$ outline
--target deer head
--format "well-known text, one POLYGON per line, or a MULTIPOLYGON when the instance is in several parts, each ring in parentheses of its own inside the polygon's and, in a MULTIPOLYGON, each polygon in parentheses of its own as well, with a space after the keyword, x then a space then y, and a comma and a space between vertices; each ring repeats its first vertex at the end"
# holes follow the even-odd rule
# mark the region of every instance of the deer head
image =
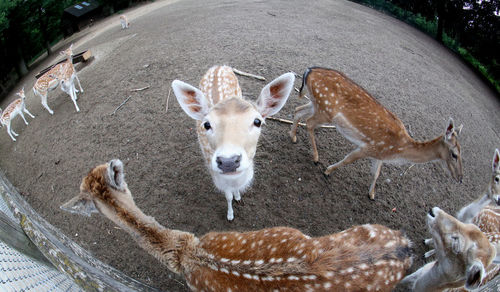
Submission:
POLYGON ((17 95, 24 100, 25 99, 24 86, 20 91, 15 94, 17 95))
POLYGON ((445 133, 443 137, 444 144, 446 147, 446 151, 442 154, 442 158, 446 163, 448 169, 453 178, 457 181, 462 182, 463 176, 462 164, 461 153, 460 145, 458 141, 458 137, 462 129, 463 125, 461 125, 456 129, 452 118, 450 118, 445 133))
POLYGON ((80 194, 69 201, 59 208, 69 212, 84 215, 90 217, 92 213, 96 213, 100 212, 107 215, 112 213, 108 205, 100 202, 110 200, 114 198, 120 197, 120 201, 125 202, 133 203, 132 196, 128 188, 124 178, 123 163, 119 160, 112 160, 108 163, 100 165, 91 170, 84 178, 80 186, 80 194))
POLYGON ((291 73, 286 73, 277 78, 264 87, 255 103, 236 97, 226 99, 214 105, 201 90, 179 80, 173 81, 172 86, 175 95, 183 110, 192 118, 199 121, 198 133, 207 137, 208 145, 201 146, 209 148, 204 152, 210 154, 209 161, 209 167, 214 173, 225 175, 238 175, 252 166, 257 144, 265 118, 278 112, 284 105, 293 87, 295 76, 291 73))
POLYGON ((496 255, 496 250, 482 231, 476 225, 462 223, 437 207, 433 207, 430 211, 427 216, 428 227, 433 239, 436 248, 437 262, 443 272, 441 280, 443 286, 447 282, 454 287, 459 287, 464 284, 466 289, 474 289, 478 287, 483 279, 485 272, 485 267, 492 263, 496 255), (453 286, 453 283, 458 284, 458 286, 453 286))
POLYGON ((495 150, 492 162, 492 176, 491 181, 488 187, 488 195, 490 199, 498 205, 500 205, 500 153, 498 149, 495 149, 495 150))

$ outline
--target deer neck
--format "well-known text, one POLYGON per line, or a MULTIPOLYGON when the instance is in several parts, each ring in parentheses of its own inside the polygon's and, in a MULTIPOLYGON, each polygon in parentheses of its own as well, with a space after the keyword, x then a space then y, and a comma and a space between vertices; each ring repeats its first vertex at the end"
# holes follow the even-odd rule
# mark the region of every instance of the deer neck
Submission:
POLYGON ((411 139, 408 142, 401 153, 404 158, 412 162, 417 163, 424 163, 430 161, 441 159, 446 156, 446 148, 443 139, 443 135, 428 141, 418 141, 411 139))
POLYGON ((463 286, 463 279, 456 279, 456 277, 450 277, 443 269, 439 262, 435 262, 433 266, 424 273, 417 279, 413 288, 415 292, 435 292, 442 291, 447 288, 451 288, 463 286))
MULTIPOLYGON (((107 201, 104 205, 99 204, 102 213, 130 234, 138 243, 142 247, 164 264, 173 272, 178 273, 182 273, 182 266, 181 262, 184 256, 197 245, 198 240, 193 234, 176 230, 167 229, 161 225, 152 217, 146 215, 137 207, 132 199, 124 202, 118 202, 114 200, 107 201), (114 211, 109 211, 111 207, 114 211)), ((109 198, 111 196, 102 196, 109 198)))

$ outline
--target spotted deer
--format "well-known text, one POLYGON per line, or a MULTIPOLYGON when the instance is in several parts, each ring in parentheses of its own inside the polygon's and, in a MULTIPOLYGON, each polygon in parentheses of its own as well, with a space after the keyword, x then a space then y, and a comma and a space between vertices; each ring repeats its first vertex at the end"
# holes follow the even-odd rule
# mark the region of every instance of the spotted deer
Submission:
POLYGON ((481 230, 495 231, 500 232, 500 208, 497 206, 500 206, 500 153, 498 149, 495 150, 492 162, 492 175, 490 181, 484 194, 477 199, 475 201, 464 207, 457 213, 457 219, 466 223, 473 223, 479 226, 481 230), (489 222, 494 223, 490 226, 486 226, 489 222), (485 225, 483 229, 481 225, 485 225))
MULTIPOLYGON (((492 176, 484 194, 474 201, 461 209, 457 213, 456 218, 463 223, 471 223, 479 227, 481 231, 488 235, 494 244, 500 234, 500 208, 497 206, 500 205, 500 165, 499 167, 500 155, 498 149, 496 149, 493 157, 492 166, 492 176)), ((426 258, 433 256, 437 250, 431 249, 424 254, 425 259, 426 258)), ((432 246, 434 243, 432 238, 424 239, 424 244, 432 246)))
POLYGON ((20 115, 27 126, 28 124, 23 113, 27 113, 30 117, 35 118, 27 109, 25 104, 25 100, 24 87, 18 92, 15 94, 21 97, 13 101, 6 107, 4 111, 0 110, 0 125, 6 126, 7 132, 13 141, 17 141, 14 136, 18 136, 18 134, 14 132, 11 128, 11 122, 15 116, 20 115))
POLYGON ((120 15, 119 17, 122 28, 122 29, 126 29, 129 28, 129 23, 127 17, 124 15, 120 15))
POLYGON ((498 234, 485 234, 475 225, 461 222, 437 207, 433 207, 429 212, 427 216, 427 223, 429 231, 436 248, 436 260, 426 264, 415 272, 405 277, 400 285, 408 287, 413 291, 443 291, 446 289, 463 287, 469 291, 477 288, 486 282, 491 275, 491 271, 498 272, 495 264, 499 259, 497 254, 498 246, 498 234))
POLYGON ((120 160, 113 160, 92 170, 83 178, 80 188, 80 194, 60 207, 65 210, 90 216, 91 212, 100 212, 131 235, 138 244, 174 272, 182 275, 190 288, 194 291, 389 291, 401 280, 412 263, 410 242, 402 233, 380 225, 368 225, 357 226, 338 233, 315 238, 305 235, 297 229, 285 227, 278 227, 246 232, 211 232, 199 238, 192 233, 164 228, 152 217, 145 215, 136 205, 125 181, 123 165, 120 160))
POLYGON ((315 140, 314 129, 319 125, 327 123, 335 123, 337 131, 351 142, 357 145, 356 149, 350 153, 342 160, 328 167, 325 172, 326 176, 339 167, 352 163, 360 158, 372 158, 374 177, 369 190, 369 195, 372 201, 375 197, 375 184, 378 177, 383 163, 402 163, 406 162, 421 163, 436 160, 444 160, 452 176, 458 181, 462 181, 462 163, 458 136, 461 130, 462 126, 456 129, 452 119, 450 118, 444 135, 425 142, 416 141, 409 135, 400 119, 382 105, 365 90, 340 72, 325 68, 313 67, 306 70, 303 76, 302 86, 299 93, 300 99, 307 93, 304 89, 306 86, 310 94, 310 102, 295 109, 294 121, 290 133, 292 142, 297 142, 296 133, 299 120, 305 120, 313 151, 313 162, 318 162, 319 158, 315 140))
POLYGON ((210 68, 200 81, 201 90, 179 80, 173 80, 172 85, 173 91, 183 110, 192 118, 196 120, 198 140, 208 169, 217 188, 224 193, 228 204, 227 220, 232 221, 234 217, 232 206, 233 197, 238 203, 241 199, 240 193, 250 185, 253 178, 253 160, 261 131, 261 127, 267 117, 277 113, 284 105, 293 87, 295 76, 291 73, 286 73, 275 79, 264 87, 255 103, 243 99, 238 80, 230 66, 215 66, 210 68))
POLYGON ((49 92, 55 89, 61 84, 61 90, 69 95, 74 103, 76 110, 79 111, 79 108, 76 102, 77 98, 75 85, 74 82, 77 81, 81 92, 84 93, 80 82, 75 70, 72 59, 73 54, 72 45, 67 49, 59 53, 67 58, 65 62, 55 65, 54 67, 37 79, 33 87, 33 92, 37 95, 41 97, 41 102, 44 108, 52 115, 54 111, 47 105, 47 96, 49 92))

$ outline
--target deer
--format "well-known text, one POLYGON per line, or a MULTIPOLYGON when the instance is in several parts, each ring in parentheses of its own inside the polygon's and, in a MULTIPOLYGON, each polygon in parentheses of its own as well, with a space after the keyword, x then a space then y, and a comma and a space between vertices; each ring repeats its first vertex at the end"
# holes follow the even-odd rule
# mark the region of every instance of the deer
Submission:
MULTIPOLYGON (((500 233, 500 208, 497 206, 500 206, 500 153, 498 149, 495 149, 494 155, 492 161, 492 173, 490 181, 485 192, 481 196, 471 203, 460 209, 457 213, 456 218, 463 223, 471 223, 479 227, 480 230, 488 234, 492 232, 500 233)), ((424 257, 427 258, 435 254, 435 249, 431 249, 424 254, 424 257)), ((429 238, 424 240, 425 245, 433 245, 433 240, 429 238)))
POLYGON ((124 15, 120 15, 119 17, 122 28, 122 29, 126 29, 129 28, 129 23, 127 17, 124 15))
POLYGON ((373 291, 391 291, 404 276, 412 261, 411 241, 399 231, 380 225, 370 224, 355 226, 338 233, 317 237, 309 237, 296 229, 287 227, 277 227, 245 232, 210 232, 199 238, 189 232, 167 229, 137 207, 125 180, 123 163, 119 160, 112 160, 93 169, 81 180, 80 194, 61 206, 64 211, 90 216, 94 213, 100 213, 129 233, 138 244, 167 267, 171 271, 184 277, 189 288, 195 291, 373 291))
POLYGON ((23 112, 29 115, 30 117, 35 118, 35 116, 30 113, 26 107, 25 103, 25 99, 24 86, 20 91, 15 94, 21 97, 13 101, 6 107, 4 111, 0 110, 0 126, 6 126, 7 132, 13 141, 17 141, 14 136, 18 136, 18 134, 14 132, 11 128, 11 122, 15 116, 20 115, 27 126, 28 124, 23 112))
POLYGON ((499 233, 484 234, 476 225, 469 223, 464 223, 437 207, 433 207, 427 215, 427 225, 433 241, 436 247, 436 260, 428 263, 403 279, 400 284, 403 287, 408 287, 413 291, 442 291, 446 289, 463 287, 468 290, 472 290, 478 288, 493 276, 489 272, 499 272, 495 265, 499 263, 498 243, 499 233))
POLYGON ((232 208, 232 201, 241 202, 241 192, 248 188, 253 179, 253 160, 261 130, 266 118, 277 113, 284 105, 293 87, 295 77, 293 73, 286 73, 273 80, 264 87, 255 103, 244 99, 236 76, 230 66, 213 66, 206 73, 200 81, 200 89, 179 80, 172 81, 172 89, 181 107, 188 116, 196 120, 196 128, 199 144, 203 154, 207 168, 217 189, 224 193, 228 204, 227 220, 232 221, 234 217, 234 212, 232 208))
POLYGON ((33 87, 34 94, 40 96, 42 105, 53 116, 53 110, 47 105, 47 98, 48 92, 56 89, 61 84, 61 90, 70 96, 78 113, 79 108, 76 102, 77 98, 75 85, 74 83, 75 79, 78 83, 80 90, 79 92, 83 92, 80 81, 73 66, 72 55, 73 55, 72 48, 73 44, 67 49, 59 53, 68 59, 64 62, 56 65, 39 78, 38 78, 33 87))
POLYGON ((327 167, 323 174, 328 175, 340 167, 354 162, 359 159, 366 158, 372 158, 372 169, 374 176, 369 191, 369 196, 372 201, 375 197, 375 185, 383 163, 423 163, 436 160, 445 161, 448 169, 454 179, 461 182, 463 178, 461 152, 458 136, 463 126, 455 128, 453 119, 450 118, 444 135, 423 142, 414 140, 408 133, 404 125, 400 119, 381 104, 365 90, 340 72, 335 70, 318 67, 311 67, 305 71, 299 93, 299 98, 305 97, 306 88, 310 94, 310 102, 296 108, 290 132, 290 136, 293 143, 297 142, 296 132, 299 120, 305 120, 313 151, 313 161, 318 164, 319 158, 315 140, 314 128, 322 124, 331 123, 335 125, 338 132, 358 147, 340 161, 327 167))
POLYGON ((484 230, 493 231, 494 228, 496 232, 500 232, 500 208, 497 206, 500 206, 500 153, 498 149, 495 149, 494 155, 492 161, 492 173, 490 181, 485 192, 481 196, 471 203, 461 209, 457 214, 457 219, 465 223, 475 223, 482 231, 481 225, 486 225, 484 230), (496 222, 496 224, 491 224, 491 227, 486 226, 487 222, 496 222))

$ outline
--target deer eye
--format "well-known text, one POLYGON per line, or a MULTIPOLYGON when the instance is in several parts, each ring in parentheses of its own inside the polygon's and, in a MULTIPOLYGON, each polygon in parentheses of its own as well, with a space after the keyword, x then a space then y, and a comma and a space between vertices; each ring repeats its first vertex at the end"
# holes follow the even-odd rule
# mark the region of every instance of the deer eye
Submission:
POLYGON ((253 124, 257 127, 261 127, 262 121, 260 119, 256 118, 253 123, 255 123, 253 124))
POLYGON ((203 125, 204 127, 207 131, 211 129, 211 125, 207 120, 203 125))
POLYGON ((456 161, 458 157, 458 155, 456 153, 452 152, 451 153, 452 159, 453 157, 456 161))
POLYGON ((497 175, 494 179, 495 183, 499 183, 500 181, 500 177, 498 176, 497 175))

